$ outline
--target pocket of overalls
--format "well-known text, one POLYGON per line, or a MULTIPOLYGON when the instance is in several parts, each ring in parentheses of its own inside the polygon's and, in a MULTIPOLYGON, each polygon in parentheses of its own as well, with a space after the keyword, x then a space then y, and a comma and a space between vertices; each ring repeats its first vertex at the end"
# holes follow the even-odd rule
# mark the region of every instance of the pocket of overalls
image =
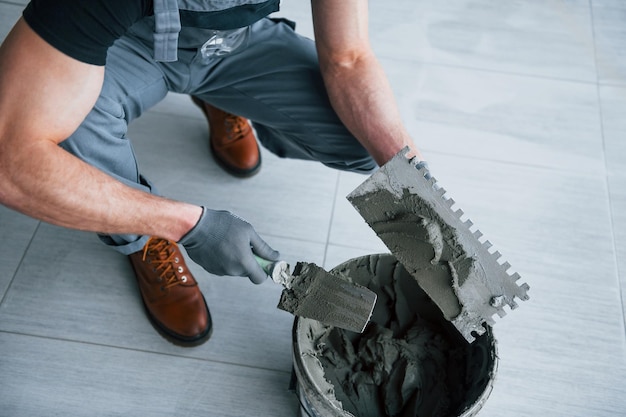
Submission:
POLYGON ((249 25, 245 27, 229 30, 215 30, 211 31, 211 35, 208 40, 204 43, 200 49, 200 54, 203 60, 208 60, 212 58, 221 57, 232 54, 238 50, 243 48, 247 45, 251 30, 249 25))

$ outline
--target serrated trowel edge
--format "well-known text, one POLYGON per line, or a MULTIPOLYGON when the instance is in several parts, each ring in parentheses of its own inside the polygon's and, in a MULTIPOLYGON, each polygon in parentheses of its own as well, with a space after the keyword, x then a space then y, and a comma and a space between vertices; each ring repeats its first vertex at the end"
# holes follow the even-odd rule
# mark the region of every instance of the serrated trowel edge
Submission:
MULTIPOLYGON (((507 314, 503 308, 506 304, 512 309, 518 308, 515 299, 528 300, 528 284, 516 284, 520 277, 517 273, 509 274, 510 264, 503 261, 499 252, 490 252, 492 245, 489 241, 481 241, 481 231, 471 231, 473 224, 469 219, 463 220, 463 210, 454 210, 455 200, 446 196, 446 190, 438 186, 436 179, 429 174, 426 168, 417 168, 414 163, 405 157, 409 148, 405 148, 346 197, 400 262, 414 277, 468 342, 472 342, 476 336, 485 333, 484 323, 494 326, 494 313, 502 317, 507 314), (400 219, 405 222, 408 215, 423 218, 425 212, 438 216, 440 221, 453 231, 471 266, 470 271, 462 277, 455 276, 453 264, 456 260, 449 262, 453 278, 452 282, 436 286, 420 277, 418 272, 424 265, 418 265, 411 255, 411 247, 397 247, 393 233, 378 233, 385 225, 400 219), (456 302, 461 311, 455 311, 453 318, 448 307, 456 302), (406 204, 408 199, 419 199, 419 206, 406 204)), ((404 237, 405 245, 410 246, 412 242, 404 237)))

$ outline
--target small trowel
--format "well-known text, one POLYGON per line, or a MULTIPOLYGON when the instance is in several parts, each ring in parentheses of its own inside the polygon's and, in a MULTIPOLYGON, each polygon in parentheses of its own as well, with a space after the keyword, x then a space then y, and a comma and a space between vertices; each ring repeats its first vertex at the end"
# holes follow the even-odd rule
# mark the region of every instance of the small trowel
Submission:
POLYGON ((269 261, 255 255, 257 261, 274 282, 283 285, 284 289, 277 307, 294 315, 316 320, 325 324, 355 332, 362 333, 370 319, 377 299, 377 294, 365 287, 333 274, 312 263, 298 262, 291 274, 289 264, 284 261, 269 261))

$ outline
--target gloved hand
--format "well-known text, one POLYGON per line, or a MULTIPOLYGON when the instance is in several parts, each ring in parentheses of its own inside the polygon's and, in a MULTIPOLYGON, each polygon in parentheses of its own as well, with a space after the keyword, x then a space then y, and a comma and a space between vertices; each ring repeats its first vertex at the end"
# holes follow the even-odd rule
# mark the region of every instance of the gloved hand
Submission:
POLYGON ((197 224, 179 241, 185 248, 191 259, 209 272, 218 275, 247 276, 254 284, 261 284, 268 276, 254 258, 253 253, 269 260, 279 260, 279 252, 274 250, 257 234, 252 225, 240 218, 227 211, 217 211, 203 207, 203 212, 197 224))

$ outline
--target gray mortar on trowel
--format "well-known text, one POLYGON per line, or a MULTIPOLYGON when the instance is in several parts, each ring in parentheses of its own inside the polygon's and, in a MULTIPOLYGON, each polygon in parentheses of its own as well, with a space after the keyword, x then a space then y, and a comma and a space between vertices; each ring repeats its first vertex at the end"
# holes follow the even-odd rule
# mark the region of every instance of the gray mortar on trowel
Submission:
POLYGON ((305 317, 322 317, 327 313, 333 313, 324 310, 327 308, 329 299, 343 307, 349 308, 340 297, 334 297, 334 287, 339 289, 342 281, 340 277, 335 277, 335 280, 325 279, 329 274, 322 268, 312 263, 302 262, 298 262, 294 268, 292 274, 291 287, 283 290, 277 307, 295 315, 299 315, 305 317), (319 288, 320 285, 325 285, 327 288, 319 288))
POLYGON ((509 274, 510 265, 500 260, 500 252, 490 252, 491 245, 489 241, 480 242, 482 234, 477 230, 471 231, 472 221, 462 219, 464 213, 460 210, 453 211, 454 200, 445 196, 446 192, 424 168, 419 169, 400 152, 389 162, 351 193, 348 198, 369 225, 430 297, 438 306, 447 320, 451 321, 468 342, 472 342, 476 336, 484 333, 486 325, 494 325, 493 315, 505 316, 504 306, 508 305, 512 309, 518 307, 515 298, 527 300, 528 285, 515 283, 520 277, 517 273, 509 274))
POLYGON ((362 331, 369 321, 377 296, 370 290, 345 279, 330 274, 322 268, 312 263, 298 262, 294 269, 288 284, 282 292, 278 307, 297 316, 312 318, 327 324, 354 331, 362 331))
MULTIPOLYGON (((437 294, 433 298, 440 300, 438 304, 446 318, 451 321, 462 314, 464 303, 458 296, 458 289, 472 270, 480 270, 480 266, 475 259, 464 251, 461 241, 462 237, 458 236, 453 229, 447 226, 433 210, 416 196, 407 193, 401 200, 405 205, 402 210, 397 209, 392 221, 377 222, 372 226, 379 237, 384 240, 392 252, 411 258, 411 264, 416 266, 412 272, 420 277, 420 282, 429 289, 429 294, 437 294), (452 290, 455 296, 449 296, 452 290)), ((385 190, 380 190, 380 201, 389 202, 393 201, 391 193, 385 190)), ((371 210, 377 210, 383 215, 389 212, 389 207, 378 205, 371 210)))

